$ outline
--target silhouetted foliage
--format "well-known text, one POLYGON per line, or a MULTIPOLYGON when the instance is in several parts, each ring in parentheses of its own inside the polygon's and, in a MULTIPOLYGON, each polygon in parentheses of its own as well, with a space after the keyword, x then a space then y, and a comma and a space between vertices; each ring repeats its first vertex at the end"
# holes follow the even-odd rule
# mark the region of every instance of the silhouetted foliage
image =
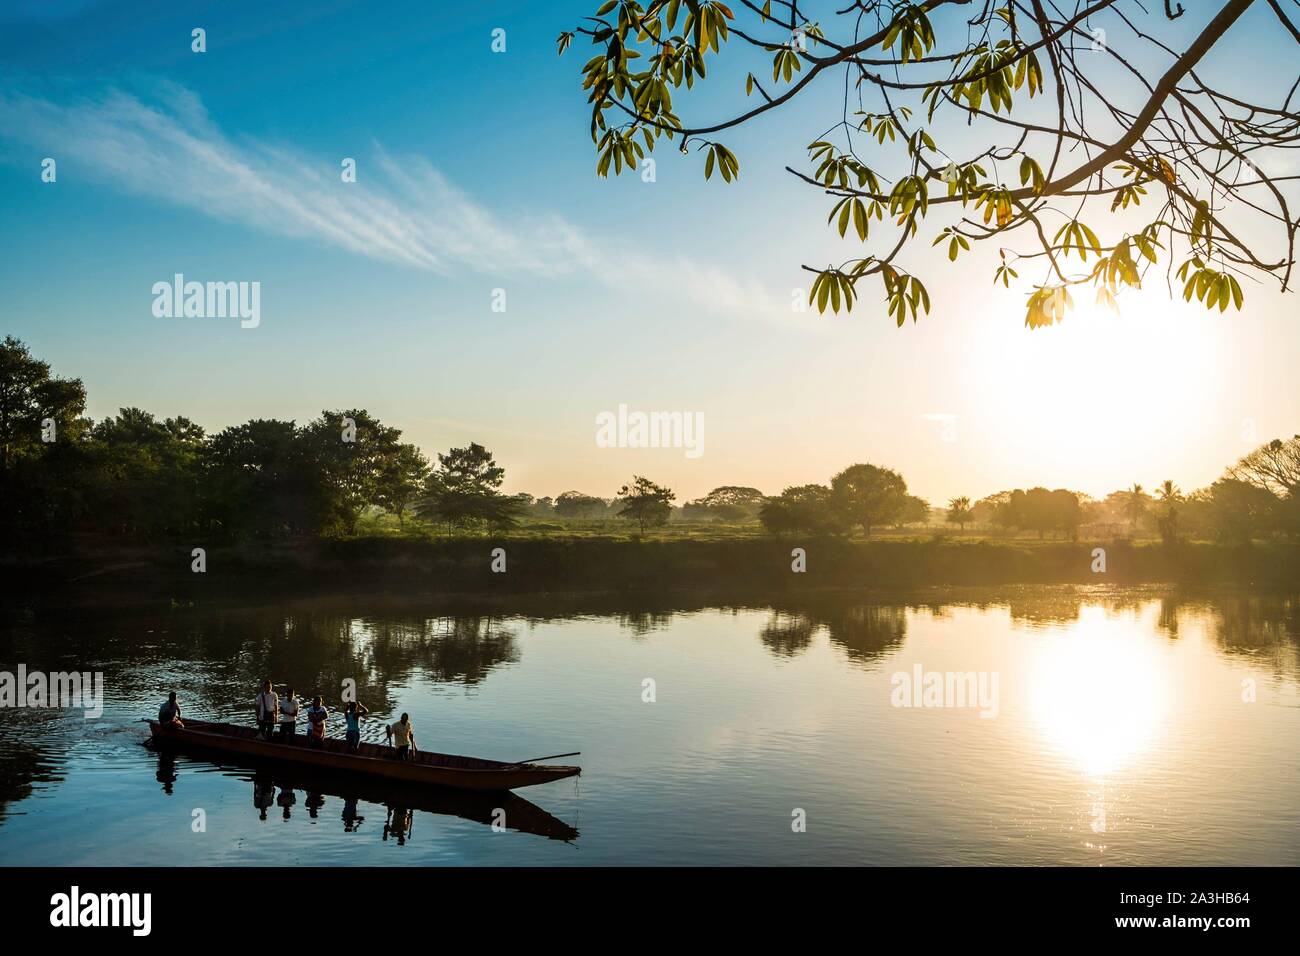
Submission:
POLYGON ((623 485, 618 494, 622 504, 618 516, 636 522, 640 531, 644 533, 647 527, 657 527, 667 523, 671 513, 671 502, 676 497, 672 491, 641 476, 635 476, 632 485, 623 485))
POLYGON ((466 448, 453 448, 446 454, 438 454, 439 467, 426 476, 423 495, 417 506, 420 513, 445 524, 447 529, 485 527, 497 529, 513 527, 523 506, 517 499, 503 494, 498 490, 504 478, 504 469, 497 465, 491 453, 481 445, 473 443, 466 448))
POLYGON ((760 520, 767 531, 777 534, 801 532, 808 533, 826 533, 835 529, 836 525, 831 502, 831 489, 822 485, 812 484, 787 488, 779 496, 766 499, 760 510, 760 520))
MULTIPOLYGON (((161 419, 139 408, 124 408, 97 423, 83 416, 87 398, 80 380, 58 378, 20 342, 9 336, 0 347, 0 540, 9 548, 54 550, 73 533, 99 534, 126 541, 184 538, 206 544, 355 534, 363 515, 387 511, 402 524, 412 509, 449 531, 511 528, 523 514, 539 518, 600 519, 615 515, 636 523, 641 532, 666 524, 673 512, 674 492, 638 475, 614 502, 572 490, 553 499, 501 493, 505 469, 478 443, 439 454, 433 471, 421 451, 363 409, 324 411, 306 426, 276 419, 256 419, 209 433, 182 415, 161 419)), ((1207 538, 1244 545, 1258 538, 1300 535, 1300 436, 1270 441, 1242 458, 1211 486, 1185 494, 1169 479, 1158 485, 1154 499, 1138 483, 1098 501, 1070 490, 1037 488, 1000 492, 973 503, 962 497, 949 502, 947 520, 958 526, 1068 538, 1118 536, 1153 526, 1167 544, 1207 538)), ((929 521, 929 504, 909 493, 901 474, 877 465, 853 464, 830 482, 789 487, 773 498, 747 486, 721 486, 683 508, 684 515, 733 522, 757 520, 772 534, 840 534, 929 521)), ((563 526, 534 524, 532 530, 563 530, 563 526)))

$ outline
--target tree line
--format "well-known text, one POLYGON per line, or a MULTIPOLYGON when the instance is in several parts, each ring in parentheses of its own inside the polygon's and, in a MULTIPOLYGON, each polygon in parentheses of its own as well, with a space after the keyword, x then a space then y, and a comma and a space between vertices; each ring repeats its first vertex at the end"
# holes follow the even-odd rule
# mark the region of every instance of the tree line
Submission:
POLYGON ((1110 535, 1155 531, 1166 541, 1199 536, 1239 541, 1261 536, 1300 534, 1300 437, 1267 443, 1240 460, 1208 488, 1185 494, 1168 480, 1151 493, 1138 484, 1098 500, 1069 490, 1037 488, 1001 492, 981 499, 953 498, 942 512, 911 493, 899 472, 873 464, 851 464, 825 484, 792 485, 774 497, 748 486, 723 486, 677 507, 675 492, 639 474, 608 499, 571 490, 553 498, 501 492, 505 472, 488 449, 476 443, 437 454, 434 461, 364 409, 326 410, 308 423, 259 418, 210 434, 186 417, 160 418, 134 407, 97 422, 85 416, 86 392, 81 380, 59 378, 20 341, 8 336, 0 347, 0 530, 10 543, 88 532, 133 540, 199 535, 205 542, 355 534, 364 514, 390 514, 402 528, 412 519, 444 531, 500 530, 538 519, 587 520, 618 518, 644 532, 676 520, 758 525, 772 534, 863 534, 869 537, 882 529, 942 523, 1074 539, 1082 526, 1110 535))
MULTIPOLYGON (((1242 458, 1208 487, 1185 493, 1171 480, 1162 481, 1151 493, 1138 483, 1100 499, 1066 489, 1029 488, 998 492, 973 502, 965 496, 951 498, 941 516, 945 523, 964 529, 969 524, 1004 533, 1022 532, 1077 540, 1081 528, 1088 528, 1094 536, 1115 537, 1155 532, 1167 544, 1191 538, 1243 543, 1259 537, 1300 537, 1300 434, 1289 439, 1269 441, 1242 458)), ((930 524, 929 505, 908 494, 905 481, 896 471, 868 464, 855 464, 836 475, 828 485, 814 484, 786 488, 779 496, 765 499, 758 516, 766 529, 774 533, 844 533, 859 529, 869 537, 874 528, 930 524)))

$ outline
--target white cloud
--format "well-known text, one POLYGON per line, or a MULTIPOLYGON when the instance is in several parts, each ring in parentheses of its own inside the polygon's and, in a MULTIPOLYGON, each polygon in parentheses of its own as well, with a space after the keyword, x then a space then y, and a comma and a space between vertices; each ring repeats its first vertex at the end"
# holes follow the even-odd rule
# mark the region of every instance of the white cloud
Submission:
POLYGON ((66 104, 18 92, 0 93, 0 137, 43 150, 123 191, 273 234, 315 241, 378 260, 447 275, 463 272, 560 276, 583 273, 604 284, 635 289, 662 288, 712 312, 743 317, 777 317, 790 309, 756 282, 742 280, 724 270, 681 258, 656 258, 613 240, 592 237, 558 215, 501 217, 455 186, 422 157, 391 156, 376 144, 370 157, 358 157, 357 183, 340 182, 340 157, 325 159, 253 140, 234 141, 223 133, 194 93, 173 83, 161 83, 147 100, 116 89, 66 104))

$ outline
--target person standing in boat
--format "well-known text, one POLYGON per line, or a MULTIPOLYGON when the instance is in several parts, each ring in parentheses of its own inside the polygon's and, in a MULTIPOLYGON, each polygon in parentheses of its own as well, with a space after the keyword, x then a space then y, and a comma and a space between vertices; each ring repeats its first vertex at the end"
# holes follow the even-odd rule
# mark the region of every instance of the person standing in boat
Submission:
POLYGON ((307 739, 310 746, 319 747, 323 746, 326 722, 328 715, 328 710, 322 706, 322 700, 319 695, 314 697, 312 705, 306 712, 308 723, 307 739))
POLYGON ((183 729, 184 725, 181 719, 181 709, 175 690, 169 694, 168 700, 160 707, 158 721, 161 726, 183 729))
POLYGON ((400 720, 387 728, 387 732, 391 745, 396 748, 396 759, 405 761, 410 759, 410 753, 415 747, 415 740, 412 727, 408 713, 402 713, 400 720))
POLYGON ((259 731, 264 739, 270 740, 277 717, 278 707, 278 695, 273 691, 271 682, 269 678, 263 681, 261 689, 255 699, 255 707, 259 731))
POLYGON ((368 708, 356 701, 349 701, 345 707, 346 741, 349 751, 355 753, 359 749, 360 737, 360 718, 369 713, 368 708))
POLYGON ((296 721, 299 709, 298 703, 293 688, 289 687, 285 696, 279 699, 280 731, 282 741, 287 743, 294 742, 296 735, 296 721))

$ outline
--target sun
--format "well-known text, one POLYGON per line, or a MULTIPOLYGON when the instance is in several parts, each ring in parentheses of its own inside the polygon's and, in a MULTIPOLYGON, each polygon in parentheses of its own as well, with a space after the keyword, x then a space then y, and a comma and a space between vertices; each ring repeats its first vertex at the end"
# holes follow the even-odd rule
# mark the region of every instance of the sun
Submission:
POLYGON ((1152 466, 1173 464, 1218 415, 1226 404, 1226 356, 1234 348, 1228 319, 1171 299, 1163 289, 1122 296, 1120 315, 1093 304, 1089 290, 1078 290, 1075 309, 1057 326, 1033 330, 1008 322, 982 329, 965 364, 963 390, 971 406, 966 412, 987 429, 990 440, 996 440, 1009 460, 1025 459, 1025 470, 1037 469, 1038 480, 1098 494, 1141 480, 1150 483, 1168 475, 1147 475, 1152 466))

